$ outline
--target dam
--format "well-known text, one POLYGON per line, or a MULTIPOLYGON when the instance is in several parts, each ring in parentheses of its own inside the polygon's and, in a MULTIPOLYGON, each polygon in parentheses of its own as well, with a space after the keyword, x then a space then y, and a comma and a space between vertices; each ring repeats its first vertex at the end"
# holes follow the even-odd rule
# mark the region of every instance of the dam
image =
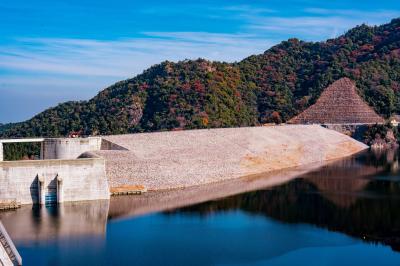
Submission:
POLYGON ((34 139, 0 140, 0 158, 3 158, 3 145, 15 142, 41 142, 40 160, 0 161, 0 202, 16 202, 20 204, 39 204, 108 199, 114 191, 149 190, 153 191, 188 187, 207 184, 247 176, 252 176, 271 171, 337 159, 351 155, 367 148, 367 146, 343 134, 315 125, 284 125, 280 126, 209 129, 119 135, 83 138, 34 139))
POLYGON ((105 177, 104 159, 96 157, 88 158, 77 158, 83 153, 88 150, 93 150, 100 149, 101 142, 101 138, 91 138, 81 139, 14 139, 0 140, 0 158, 3 159, 3 145, 10 143, 16 143, 39 142, 41 145, 40 160, 0 161, 0 204, 46 204, 59 203, 71 201, 79 201, 105 199, 109 199, 109 191, 107 181, 105 177))

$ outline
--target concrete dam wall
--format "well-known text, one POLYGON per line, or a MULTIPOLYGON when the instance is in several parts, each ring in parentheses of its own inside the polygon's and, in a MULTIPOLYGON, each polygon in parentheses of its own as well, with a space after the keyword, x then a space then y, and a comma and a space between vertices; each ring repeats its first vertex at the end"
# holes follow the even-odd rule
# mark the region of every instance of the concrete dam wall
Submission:
POLYGON ((3 145, 8 143, 29 142, 41 142, 41 149, 40 160, 6 161, 0 161, 0 199, 4 202, 12 202, 16 201, 20 204, 41 204, 88 200, 109 199, 109 188, 105 172, 105 163, 103 158, 94 157, 84 158, 77 158, 84 152, 101 149, 101 138, 97 137, 92 138, 76 139, 69 138, 51 139, 16 139, 0 140, 0 152, 3 152, 3 145))
POLYGON ((81 201, 86 200, 105 199, 109 199, 109 189, 104 170, 104 159, 100 158, 90 158, 88 159, 66 160, 16 161, 0 162, 0 198, 4 200, 11 200, 15 199, 22 204, 28 204, 54 202, 81 201))

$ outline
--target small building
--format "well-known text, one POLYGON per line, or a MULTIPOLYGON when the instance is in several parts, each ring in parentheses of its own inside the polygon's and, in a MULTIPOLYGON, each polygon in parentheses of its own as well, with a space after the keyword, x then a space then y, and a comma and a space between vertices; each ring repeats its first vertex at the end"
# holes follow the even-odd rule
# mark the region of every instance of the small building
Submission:
POLYGON ((389 123, 394 127, 398 127, 398 126, 400 122, 400 115, 396 114, 394 115, 392 115, 389 119, 389 123))

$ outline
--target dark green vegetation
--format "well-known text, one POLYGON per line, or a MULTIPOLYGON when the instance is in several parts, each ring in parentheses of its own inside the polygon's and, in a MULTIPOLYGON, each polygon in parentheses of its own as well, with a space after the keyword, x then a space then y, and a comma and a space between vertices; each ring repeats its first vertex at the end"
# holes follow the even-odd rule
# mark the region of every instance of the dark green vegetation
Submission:
POLYGON ((263 54, 251 56, 237 63, 230 64, 203 60, 162 63, 154 66, 134 78, 119 82, 104 90, 91 100, 80 102, 68 102, 42 112, 30 120, 16 124, 5 130, 0 130, 0 135, 17 137, 34 136, 65 136, 74 131, 80 131, 85 135, 110 134, 196 128, 219 127, 250 126, 268 122, 284 122, 306 108, 316 100, 325 87, 344 76, 356 81, 362 97, 380 114, 386 117, 395 112, 400 112, 400 19, 395 19, 389 24, 372 27, 364 25, 356 27, 340 37, 323 42, 312 43, 291 39, 273 47, 263 54))
POLYGON ((14 125, 10 124, 4 124, 0 123, 0 134, 1 134, 5 131, 12 127, 14 125))
POLYGON ((4 160, 9 161, 20 160, 24 159, 25 160, 29 160, 38 159, 40 155, 41 144, 39 143, 6 143, 8 144, 4 144, 4 160))
POLYGON ((400 143, 400 135, 399 128, 393 126, 389 123, 381 125, 374 125, 368 126, 368 128, 365 132, 364 136, 363 137, 364 142, 369 145, 373 145, 375 143, 379 142, 393 145, 397 143, 400 143))

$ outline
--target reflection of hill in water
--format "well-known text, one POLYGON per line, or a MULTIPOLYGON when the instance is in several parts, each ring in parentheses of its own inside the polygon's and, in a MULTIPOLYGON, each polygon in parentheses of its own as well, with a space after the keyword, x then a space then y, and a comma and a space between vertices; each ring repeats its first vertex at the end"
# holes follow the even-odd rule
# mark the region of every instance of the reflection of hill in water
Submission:
POLYGON ((350 159, 337 162, 323 167, 317 171, 309 173, 303 176, 308 181, 316 186, 321 194, 336 205, 342 207, 348 207, 355 203, 358 198, 370 181, 367 178, 378 174, 384 172, 385 167, 383 166, 368 165, 356 158, 350 158, 350 159))
POLYGON ((181 209, 177 212, 192 213, 197 213, 204 215, 218 211, 233 209, 241 209, 248 212, 265 215, 286 223, 308 223, 332 230, 342 232, 361 239, 382 243, 389 245, 395 250, 400 251, 400 182, 396 181, 397 177, 393 171, 392 165, 397 162, 397 155, 388 160, 380 157, 376 158, 370 154, 365 154, 352 159, 340 162, 324 167, 319 171, 307 174, 301 178, 279 186, 273 189, 257 191, 226 198, 222 200, 205 203, 181 209))
POLYGON ((371 197, 360 197, 349 207, 345 208, 336 205, 318 192, 318 188, 313 184, 304 179, 299 179, 272 190, 258 191, 231 197, 218 201, 206 203, 186 208, 180 211, 193 213, 194 212, 204 215, 217 211, 233 209, 241 209, 252 213, 261 214, 268 216, 283 222, 292 223, 307 223, 312 224, 332 230, 342 232, 363 239, 384 243, 389 245, 396 250, 400 250, 400 210, 400 201, 398 197, 400 190, 398 183, 394 189, 393 185, 386 181, 372 181, 368 186, 368 190, 374 190, 378 195, 371 197))

